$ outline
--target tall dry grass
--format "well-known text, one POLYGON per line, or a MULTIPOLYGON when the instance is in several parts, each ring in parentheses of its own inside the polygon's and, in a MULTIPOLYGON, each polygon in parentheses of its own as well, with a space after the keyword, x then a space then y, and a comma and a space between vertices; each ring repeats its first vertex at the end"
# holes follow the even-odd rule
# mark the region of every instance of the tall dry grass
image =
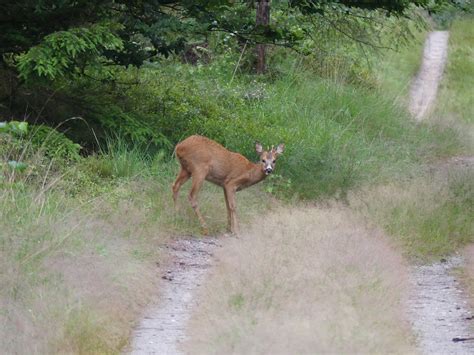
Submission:
POLYGON ((402 310, 406 295, 407 281, 406 265, 381 232, 366 225, 347 209, 339 206, 327 207, 308 207, 304 208, 282 209, 259 218, 237 239, 230 240, 217 254, 218 263, 198 296, 198 307, 189 326, 189 339, 183 348, 191 354, 258 354, 347 353, 409 353, 414 351, 411 335, 402 310))

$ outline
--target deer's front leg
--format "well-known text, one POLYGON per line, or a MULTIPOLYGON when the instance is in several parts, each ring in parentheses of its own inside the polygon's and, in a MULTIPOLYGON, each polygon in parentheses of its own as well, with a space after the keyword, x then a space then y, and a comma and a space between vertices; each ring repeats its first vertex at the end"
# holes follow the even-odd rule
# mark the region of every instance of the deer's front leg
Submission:
POLYGON ((236 212, 236 201, 235 196, 236 192, 236 188, 232 186, 228 186, 230 187, 225 187, 228 204, 228 210, 230 222, 230 229, 231 233, 235 234, 239 234, 239 229, 236 212))
POLYGON ((231 214, 230 210, 229 201, 226 189, 224 188, 223 187, 225 200, 227 215, 227 220, 228 224, 227 226, 229 233, 231 230, 231 214))

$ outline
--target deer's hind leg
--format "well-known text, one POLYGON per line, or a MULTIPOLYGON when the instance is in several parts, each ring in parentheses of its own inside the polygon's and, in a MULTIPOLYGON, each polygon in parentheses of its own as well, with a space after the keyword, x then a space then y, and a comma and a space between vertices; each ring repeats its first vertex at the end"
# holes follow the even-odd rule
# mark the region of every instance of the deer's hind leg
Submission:
POLYGON ((174 204, 175 206, 175 210, 178 210, 178 197, 179 191, 182 185, 189 179, 191 175, 186 169, 181 166, 181 168, 174 183, 172 187, 174 204))

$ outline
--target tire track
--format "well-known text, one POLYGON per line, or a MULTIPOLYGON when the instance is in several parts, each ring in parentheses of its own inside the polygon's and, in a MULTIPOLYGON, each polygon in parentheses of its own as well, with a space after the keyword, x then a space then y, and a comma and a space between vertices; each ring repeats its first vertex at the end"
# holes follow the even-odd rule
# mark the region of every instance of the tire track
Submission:
POLYGON ((445 31, 435 31, 430 33, 425 43, 422 64, 418 74, 412 84, 410 92, 410 97, 409 110, 416 120, 420 121, 424 119, 434 105, 439 85, 444 69, 447 57, 447 53, 449 32, 445 31))
POLYGON ((135 355, 146 354, 156 354, 165 355, 180 354, 179 346, 186 338, 185 331, 192 309, 195 305, 194 293, 204 280, 207 270, 213 263, 213 254, 216 248, 221 246, 216 238, 194 238, 177 240, 168 246, 172 259, 168 269, 162 277, 163 281, 159 303, 147 310, 146 314, 134 332, 132 338, 132 342, 126 353, 135 355))
POLYGON ((411 322, 418 339, 421 352, 425 354, 474 354, 474 335, 471 330, 474 319, 469 308, 467 297, 464 293, 459 282, 453 274, 453 269, 460 267, 464 264, 464 260, 457 255, 445 260, 430 265, 416 266, 412 268, 412 292, 409 303, 411 322))

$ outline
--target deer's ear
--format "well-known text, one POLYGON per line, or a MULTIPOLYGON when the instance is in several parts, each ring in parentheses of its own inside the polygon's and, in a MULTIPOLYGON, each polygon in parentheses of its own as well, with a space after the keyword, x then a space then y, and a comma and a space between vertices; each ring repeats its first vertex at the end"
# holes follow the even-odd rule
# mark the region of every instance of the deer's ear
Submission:
POLYGON ((278 154, 282 154, 284 150, 284 144, 279 144, 276 149, 275 152, 278 154))
POLYGON ((255 143, 255 148, 257 153, 260 154, 263 152, 263 148, 261 144, 258 142, 255 143))

